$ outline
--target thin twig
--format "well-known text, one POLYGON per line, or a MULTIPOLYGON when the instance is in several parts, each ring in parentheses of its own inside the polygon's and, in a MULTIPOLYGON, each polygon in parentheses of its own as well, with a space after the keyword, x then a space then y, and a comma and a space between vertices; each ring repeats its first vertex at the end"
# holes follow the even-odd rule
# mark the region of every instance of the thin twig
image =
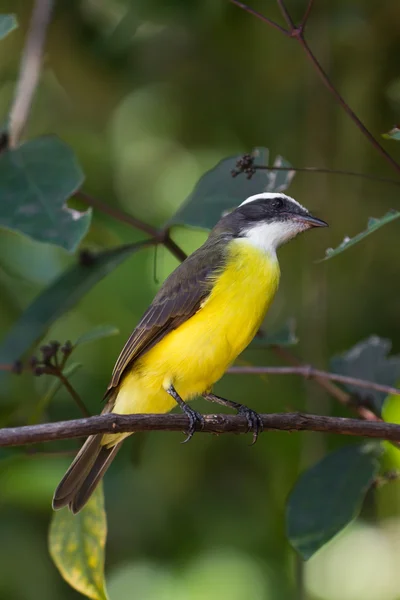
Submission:
POLYGON ((90 413, 86 407, 83 401, 79 395, 69 381, 67 377, 60 371, 52 370, 51 374, 58 378, 60 381, 62 383, 73 399, 82 413, 86 417, 90 417, 90 413))
POLYGON ((76 192, 75 196, 80 198, 88 205, 100 211, 101 212, 110 216, 114 219, 127 224, 155 238, 159 236, 159 232, 156 228, 117 208, 113 207, 99 199, 92 196, 81 190, 76 192))
POLYGON ((355 177, 395 185, 400 187, 400 180, 377 176, 353 171, 324 168, 314 167, 287 167, 281 166, 253 165, 253 168, 257 170, 280 171, 308 172, 335 175, 355 177))
POLYGON ((327 74, 310 48, 304 36, 304 28, 309 17, 312 6, 311 2, 309 3, 304 17, 300 26, 296 28, 283 0, 277 0, 278 4, 285 19, 289 27, 289 31, 282 28, 277 24, 271 21, 266 17, 242 3, 235 0, 229 0, 242 9, 251 14, 260 20, 277 29, 287 37, 292 37, 300 44, 324 84, 336 100, 362 133, 381 155, 399 174, 400 172, 400 166, 383 147, 354 112, 331 82, 327 74))
POLYGON ((41 68, 46 32, 52 10, 53 0, 35 0, 27 38, 21 61, 20 74, 9 118, 9 146, 13 147, 17 146, 19 140, 28 117, 34 94, 38 84, 41 68))
POLYGON ((283 1, 284 0, 277 0, 278 5, 283 16, 289 28, 289 30, 293 30, 295 26, 293 21, 283 1))
MULTIPOLYGON (((400 389, 368 380, 346 376, 317 369, 310 365, 300 364, 297 366, 288 367, 244 366, 234 366, 229 368, 227 373, 231 374, 250 375, 298 375, 306 378, 321 379, 325 379, 357 387, 374 390, 388 394, 396 395, 400 395, 400 389)), ((74 395, 67 385, 70 386, 68 379, 52 370, 49 373, 59 378, 72 396, 74 395)), ((12 371, 12 365, 4 364, 0 364, 0 371, 12 371)), ((89 416, 87 409, 85 414, 89 416)))
POLYGON ((117 208, 111 206, 99 199, 80 190, 75 195, 81 198, 85 203, 94 208, 120 222, 124 223, 149 235, 153 238, 155 244, 162 243, 179 261, 183 261, 187 256, 185 252, 171 239, 169 229, 163 229, 159 230, 145 222, 117 208))
POLYGON ((165 237, 163 241, 164 246, 181 262, 187 258, 187 254, 181 249, 179 245, 174 242, 170 236, 170 233, 168 229, 165 233, 165 237))
MULTIPOLYGON (((323 389, 343 405, 355 410, 363 419, 370 421, 380 421, 382 420, 369 409, 359 404, 354 403, 352 395, 343 390, 331 381, 325 378, 316 376, 317 377, 312 377, 323 389)), ((276 355, 293 366, 304 366, 300 360, 287 349, 280 346, 274 346, 273 349, 276 355)))
MULTIPOLYGON (((0 429, 0 447, 23 445, 65 439, 71 439, 96 434, 150 431, 186 431, 189 426, 189 420, 185 415, 173 414, 145 414, 130 415, 107 414, 82 419, 20 427, 0 429)), ((310 431, 382 439, 393 441, 400 441, 400 425, 383 422, 373 422, 350 418, 332 417, 298 413, 282 413, 278 414, 260 414, 263 424, 264 431, 310 431)), ((196 430, 208 433, 220 434, 225 433, 247 433, 248 425, 246 418, 240 415, 212 414, 204 416, 204 425, 197 424, 196 430)))
POLYGON ((260 20, 265 22, 285 35, 288 36, 291 34, 286 30, 277 23, 271 20, 252 8, 245 4, 237 0, 229 0, 235 5, 256 17, 260 20))
POLYGON ((324 84, 343 109, 353 121, 358 128, 381 155, 399 174, 400 172, 400 166, 384 148, 372 134, 344 99, 337 89, 335 88, 327 74, 310 48, 302 34, 297 36, 295 36, 299 43, 302 47, 310 61, 311 61, 324 84))
POLYGON ((305 12, 300 26, 303 32, 304 32, 306 26, 312 9, 314 0, 309 0, 308 3, 307 7, 305 12))
POLYGON ((315 378, 317 377, 357 387, 383 392, 387 394, 400 395, 400 389, 370 381, 316 369, 311 366, 305 365, 294 367, 274 367, 252 366, 238 366, 232 367, 227 371, 232 374, 265 375, 265 374, 284 375, 298 375, 307 378, 315 378))

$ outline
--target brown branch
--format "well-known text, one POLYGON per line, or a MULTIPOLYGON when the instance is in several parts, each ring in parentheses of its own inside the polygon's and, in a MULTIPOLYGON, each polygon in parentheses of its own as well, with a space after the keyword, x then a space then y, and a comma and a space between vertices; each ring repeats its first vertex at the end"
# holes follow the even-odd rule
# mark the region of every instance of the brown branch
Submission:
POLYGON ((179 245, 174 242, 170 236, 170 232, 169 229, 164 232, 165 236, 163 240, 163 245, 181 262, 187 258, 187 254, 181 249, 179 245))
MULTIPOLYGON (((234 366, 229 368, 227 373, 231 374, 248 375, 296 375, 301 376, 307 379, 326 380, 354 386, 394 395, 400 395, 400 389, 368 380, 342 375, 321 370, 315 368, 310 365, 302 364, 293 357, 291 357, 291 362, 297 362, 297 366, 286 367, 254 366, 234 366)), ((45 372, 58 377, 74 399, 85 416, 89 416, 89 413, 76 392, 66 377, 61 373, 52 368, 45 372)), ((348 404, 351 402, 351 395, 341 391, 343 393, 340 395, 341 403, 348 404)), ((0 370, 12 371, 12 365, 0 364, 0 370)), ((282 357, 282 347, 276 348, 282 357)), ((283 355, 288 360, 287 353, 283 355)), ((340 389, 335 386, 335 392, 340 389)), ((377 419, 376 415, 373 420, 377 419)))
POLYGON ((400 389, 367 380, 342 375, 316 369, 309 365, 302 365, 295 367, 284 367, 240 366, 231 367, 227 373, 236 374, 261 375, 269 374, 284 375, 298 375, 307 378, 320 378, 338 382, 343 384, 354 385, 352 386, 383 392, 387 394, 400 395, 400 389))
MULTIPOLYGON (((95 434, 152 431, 184 431, 188 429, 189 421, 185 415, 171 414, 149 414, 127 415, 108 414, 81 419, 28 426, 0 429, 0 447, 23 445, 65 439, 72 439, 95 434)), ((348 418, 333 417, 298 413, 260 414, 265 431, 310 431, 382 439, 400 442, 400 425, 382 422, 374 422, 348 418)), ((245 417, 237 415, 213 414, 204 416, 204 427, 200 430, 207 433, 221 434, 226 433, 246 433, 248 425, 245 417)))
POLYGON ((284 0, 277 0, 278 5, 283 16, 288 26, 290 31, 292 31, 293 30, 295 26, 293 21, 283 1, 284 0))
POLYGON ((94 197, 81 190, 76 192, 75 196, 80 198, 88 205, 100 211, 101 212, 110 216, 114 219, 127 224, 145 233, 154 238, 159 237, 160 233, 157 229, 146 223, 119 209, 113 207, 97 198, 94 197))
POLYGON ((362 133, 388 163, 400 174, 400 166, 383 147, 367 128, 364 124, 350 107, 333 84, 309 46, 304 36, 304 29, 310 14, 313 3, 309 1, 303 20, 299 26, 295 26, 283 0, 277 0, 278 4, 285 19, 289 27, 289 30, 285 30, 278 25, 256 11, 244 4, 235 0, 229 0, 239 7, 259 19, 278 30, 286 36, 293 38, 299 43, 309 60, 314 67, 322 81, 332 95, 362 133))
POLYGON ((304 32, 306 26, 312 9, 314 0, 309 0, 308 3, 307 7, 305 12, 300 26, 303 32, 304 32))
POLYGON ((27 38, 21 61, 20 74, 16 89, 15 95, 9 118, 9 146, 14 147, 17 145, 27 120, 35 91, 38 84, 42 62, 46 31, 51 15, 53 0, 35 0, 27 38))
POLYGON ((229 0, 234 4, 240 8, 251 14, 260 20, 266 23, 279 31, 285 35, 290 37, 290 32, 285 29, 275 22, 266 17, 262 14, 240 1, 236 0, 229 0))
MULTIPOLYGON (((355 410, 363 419, 370 421, 380 421, 382 420, 369 409, 359 404, 355 404, 352 395, 344 391, 333 382, 323 377, 316 376, 312 377, 323 389, 343 405, 355 410)), ((304 366, 299 359, 288 350, 280 346, 275 346, 273 349, 276 355, 283 359, 286 362, 294 366, 304 366)))
POLYGON ((381 155, 399 174, 400 172, 400 166, 383 147, 367 128, 356 114, 350 107, 339 92, 334 86, 330 80, 327 74, 310 48, 303 35, 301 29, 297 30, 294 30, 293 35, 302 47, 310 61, 314 66, 323 83, 334 97, 339 104, 352 120, 358 128, 381 155), (300 33, 295 33, 297 31, 300 33))
POLYGON ((69 393, 80 410, 85 417, 89 417, 90 413, 79 395, 71 384, 67 377, 63 373, 59 369, 57 372, 53 371, 50 373, 59 379, 59 380, 69 393))
POLYGON ((97 198, 90 195, 80 190, 74 196, 81 198, 85 203, 101 212, 110 216, 114 219, 142 231, 152 237, 154 244, 162 243, 179 261, 183 261, 187 256, 185 252, 171 239, 169 229, 158 229, 143 221, 117 208, 111 206, 97 198))

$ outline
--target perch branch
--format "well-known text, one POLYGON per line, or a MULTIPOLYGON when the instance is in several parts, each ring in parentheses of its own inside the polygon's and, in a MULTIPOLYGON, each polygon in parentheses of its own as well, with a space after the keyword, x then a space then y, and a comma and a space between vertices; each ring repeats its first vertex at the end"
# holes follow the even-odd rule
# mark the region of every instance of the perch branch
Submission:
MULTIPOLYGON (((127 415, 108 414, 81 419, 35 425, 0 429, 0 447, 24 445, 57 440, 78 438, 94 434, 153 431, 185 431, 189 426, 189 420, 185 415, 171 414, 149 414, 127 415)), ((383 422, 377 422, 348 418, 332 417, 298 413, 260 414, 265 431, 310 431, 373 438, 400 442, 400 425, 383 422)), ((245 433, 248 427, 246 418, 238 415, 211 414, 204 416, 204 425, 201 431, 214 434, 231 433, 245 433)))

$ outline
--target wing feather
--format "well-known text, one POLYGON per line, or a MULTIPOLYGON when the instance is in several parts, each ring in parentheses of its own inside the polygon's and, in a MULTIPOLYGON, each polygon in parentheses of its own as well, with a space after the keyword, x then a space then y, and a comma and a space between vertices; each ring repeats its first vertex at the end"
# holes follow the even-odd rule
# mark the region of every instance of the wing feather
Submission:
POLYGON ((196 251, 177 268, 166 280, 126 343, 118 358, 114 368, 111 381, 107 391, 106 396, 120 383, 122 377, 128 366, 130 366, 165 336, 196 313, 211 291, 213 277, 223 264, 223 255, 219 252, 211 253, 212 257, 210 262, 210 253, 200 253, 196 251))

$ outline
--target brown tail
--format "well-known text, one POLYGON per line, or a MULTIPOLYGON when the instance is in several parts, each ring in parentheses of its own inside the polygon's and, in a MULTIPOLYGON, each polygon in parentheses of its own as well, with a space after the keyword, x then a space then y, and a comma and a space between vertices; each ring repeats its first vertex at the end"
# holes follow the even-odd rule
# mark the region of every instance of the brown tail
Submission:
POLYGON ((75 514, 79 512, 87 502, 120 448, 122 441, 109 449, 101 445, 103 434, 91 436, 87 439, 66 473, 55 491, 52 504, 54 511, 68 505, 71 511, 75 514))

